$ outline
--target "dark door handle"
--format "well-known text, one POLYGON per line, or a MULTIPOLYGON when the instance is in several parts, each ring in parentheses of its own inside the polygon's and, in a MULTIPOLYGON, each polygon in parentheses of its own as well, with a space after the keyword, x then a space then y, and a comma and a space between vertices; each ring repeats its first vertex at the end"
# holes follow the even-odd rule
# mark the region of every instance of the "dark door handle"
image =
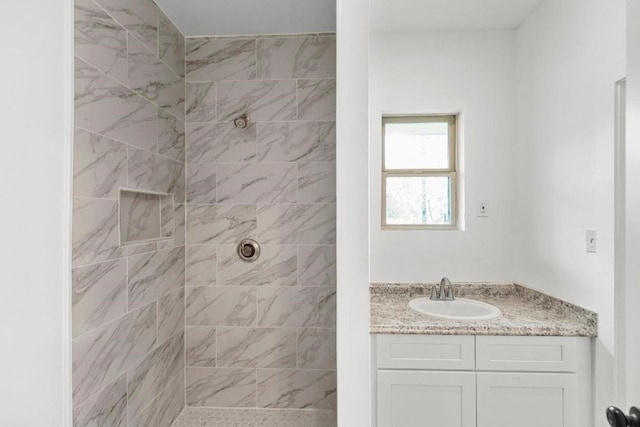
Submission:
POLYGON ((613 427, 640 427, 640 410, 635 407, 631 407, 630 412, 628 416, 623 413, 619 408, 611 406, 607 409, 606 413, 609 424, 613 427))

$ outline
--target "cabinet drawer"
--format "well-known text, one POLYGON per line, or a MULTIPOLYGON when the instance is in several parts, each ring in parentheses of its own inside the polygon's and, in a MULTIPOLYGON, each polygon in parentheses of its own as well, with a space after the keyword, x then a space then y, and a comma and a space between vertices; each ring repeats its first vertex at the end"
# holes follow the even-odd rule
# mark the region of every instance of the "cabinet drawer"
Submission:
POLYGON ((579 351, 588 351, 586 339, 577 337, 495 336, 477 336, 476 341, 476 366, 478 371, 522 371, 559 372, 575 372, 578 368, 579 351))
POLYGON ((409 335, 377 335, 377 367, 389 369, 420 369, 443 370, 473 370, 475 366, 474 353, 474 336, 409 335))

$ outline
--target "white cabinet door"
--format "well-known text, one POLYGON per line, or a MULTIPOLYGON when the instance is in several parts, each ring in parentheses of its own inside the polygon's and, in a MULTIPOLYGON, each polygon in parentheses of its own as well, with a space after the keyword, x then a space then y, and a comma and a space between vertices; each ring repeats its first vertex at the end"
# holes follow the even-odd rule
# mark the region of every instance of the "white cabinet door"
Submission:
POLYGON ((476 403, 475 372, 460 372, 444 371, 440 372, 422 371, 399 371, 379 370, 377 381, 378 393, 377 398, 378 420, 378 427, 476 427, 476 403))
POLYGON ((573 374, 513 373, 477 373, 477 427, 578 427, 578 403, 579 399, 577 375, 573 374))

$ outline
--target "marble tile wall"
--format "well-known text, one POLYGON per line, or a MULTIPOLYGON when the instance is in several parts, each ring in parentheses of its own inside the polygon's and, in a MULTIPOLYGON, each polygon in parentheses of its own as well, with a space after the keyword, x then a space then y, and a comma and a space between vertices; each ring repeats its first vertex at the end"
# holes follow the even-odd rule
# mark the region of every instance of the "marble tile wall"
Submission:
MULTIPOLYGON (((185 205, 185 39, 172 23, 151 0, 75 0, 75 108, 72 302, 74 426, 169 427, 184 407, 185 237, 186 230, 185 205), (121 188, 170 194, 155 201, 154 216, 137 205, 120 206, 121 188), (132 221, 128 224, 142 230, 161 228, 160 239, 138 244, 123 244, 119 216, 120 212, 132 221)), ((129 229, 129 240, 148 240, 155 235, 136 234, 129 229)))
POLYGON ((331 34, 226 38, 191 38, 186 40, 186 204, 187 208, 186 251, 186 371, 185 378, 187 406, 336 409, 335 345, 335 230, 335 65, 336 53, 335 36, 331 34), (236 244, 244 237, 255 238, 262 246, 261 258, 255 263, 245 263, 236 256, 236 244), (246 112, 251 123, 244 130, 233 127, 232 119, 246 112))

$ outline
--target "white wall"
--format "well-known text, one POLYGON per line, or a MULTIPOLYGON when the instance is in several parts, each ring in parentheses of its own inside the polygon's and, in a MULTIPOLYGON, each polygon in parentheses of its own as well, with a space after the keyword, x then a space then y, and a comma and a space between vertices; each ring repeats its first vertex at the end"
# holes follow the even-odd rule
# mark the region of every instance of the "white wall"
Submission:
POLYGON ((596 369, 596 419, 600 424, 605 405, 613 403, 612 385, 613 377, 614 240, 614 83, 625 75, 625 0, 547 0, 517 30, 517 118, 518 142, 516 150, 517 190, 515 221, 515 249, 518 255, 514 278, 532 287, 598 312, 599 316, 599 337, 595 345, 596 369), (586 253, 585 230, 598 230, 597 253, 586 253))
MULTIPOLYGON (((516 281, 599 312, 599 338, 595 344, 596 375, 596 418, 600 423, 603 407, 613 402, 614 289, 613 227, 614 163, 614 83, 625 75, 625 0, 545 0, 516 31, 461 33, 399 33, 373 34, 371 52, 370 146, 371 152, 370 192, 371 280, 396 282, 433 281, 446 274, 454 281, 516 281), (387 113, 420 113, 460 111, 463 119, 462 142, 464 178, 465 232, 380 231, 380 115, 387 113), (586 253, 585 230, 598 230, 598 253, 586 253), (476 200, 490 200, 491 216, 485 219, 475 217, 476 200)), ((639 166, 630 161, 629 182, 637 182, 639 166)))
POLYGON ((513 281, 512 221, 513 169, 512 164, 515 135, 515 75, 515 36, 513 31, 478 32, 372 33, 370 61, 370 151, 371 155, 370 194, 371 282, 414 282, 437 281, 444 275, 454 281, 513 281), (425 231, 381 230, 381 115, 404 113, 461 113, 460 149, 463 190, 461 195, 464 231, 425 231), (482 219, 476 216, 476 205, 478 200, 489 200, 490 216, 482 219))
POLYGON ((337 184, 337 291, 337 342, 338 424, 342 427, 371 427, 371 416, 369 302, 368 203, 367 199, 368 175, 368 86, 369 0, 338 0, 337 43, 337 160, 336 168, 337 184))
MULTIPOLYGON (((516 230, 519 254, 516 278, 525 283, 604 314, 601 332, 611 329, 611 312, 613 300, 613 220, 614 82, 625 75, 625 0, 565 0, 560 2, 546 1, 517 31, 518 118, 517 173, 518 180, 516 230), (586 253, 584 232, 588 229, 598 230, 598 253, 586 253)), ((612 334, 606 334, 607 346, 612 345, 612 334)))
POLYGON ((637 259, 640 252, 640 193, 636 184, 640 182, 640 0, 628 0, 627 19, 628 32, 627 45, 627 145, 626 162, 627 181, 626 216, 626 256, 626 303, 627 326, 626 353, 626 400, 625 409, 631 405, 638 405, 640 401, 640 365, 637 358, 640 353, 640 332, 637 327, 639 318, 638 309, 638 302, 640 298, 640 264, 637 259))
POLYGON ((2 293, 0 300, 0 335, 3 345, 0 373, 0 395, 2 399, 0 425, 17 427, 70 426, 69 373, 69 282, 69 212, 70 116, 72 99, 70 66, 71 27, 71 1, 25 0, 3 4, 3 15, 12 19, 5 19, 0 31, 0 54, 3 64, 0 68, 0 116, 2 120, 0 139, 3 149, 0 159, 0 181, 4 184, 0 196, 0 222, 3 226, 1 239, 2 293))

